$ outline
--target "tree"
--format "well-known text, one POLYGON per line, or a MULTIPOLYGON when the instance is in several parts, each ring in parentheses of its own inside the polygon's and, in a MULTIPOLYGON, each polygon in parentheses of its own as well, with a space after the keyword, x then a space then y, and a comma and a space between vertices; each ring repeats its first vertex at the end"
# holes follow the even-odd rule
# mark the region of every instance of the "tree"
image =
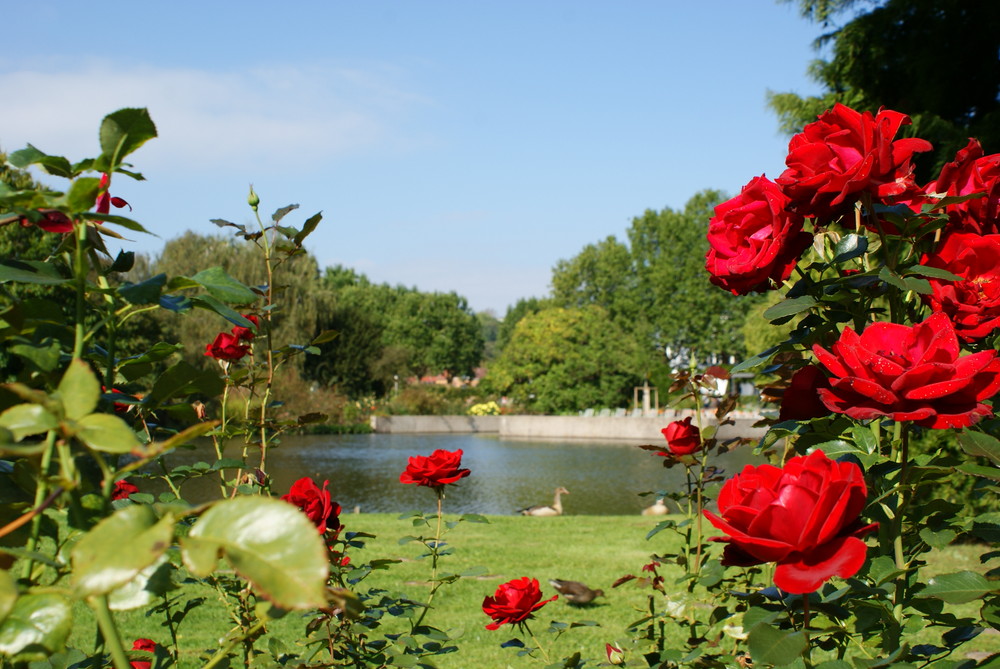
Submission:
POLYGON ((616 407, 626 405, 631 398, 633 387, 641 382, 640 370, 641 348, 628 332, 624 331, 611 319, 604 308, 594 305, 578 308, 550 307, 528 315, 519 321, 508 344, 491 367, 484 381, 486 390, 510 397, 527 410, 545 413, 575 412, 590 407, 616 407))
POLYGON ((537 312, 551 305, 551 299, 532 297, 530 298, 521 298, 512 306, 508 306, 506 313, 500 323, 497 334, 496 347, 499 354, 504 350, 509 342, 518 323, 526 316, 537 312))
POLYGON ((482 334, 478 320, 469 308, 465 299, 454 293, 429 293, 407 292, 400 295, 386 321, 382 341, 388 347, 398 347, 408 352, 409 366, 420 377, 430 372, 446 373, 452 376, 471 376, 482 359, 484 346, 482 334))
POLYGON ((811 77, 827 89, 823 95, 803 98, 793 93, 771 93, 769 103, 778 115, 783 131, 794 134, 837 101, 857 109, 875 112, 882 106, 910 115, 914 123, 903 132, 932 141, 936 150, 916 159, 919 180, 929 181, 970 137, 978 137, 987 154, 1000 150, 1000 29, 1000 3, 959 0, 882 0, 864 3, 853 0, 798 0, 804 16, 825 26, 854 9, 853 18, 816 41, 818 46, 830 45, 832 55, 829 61, 815 61, 809 69, 811 77))

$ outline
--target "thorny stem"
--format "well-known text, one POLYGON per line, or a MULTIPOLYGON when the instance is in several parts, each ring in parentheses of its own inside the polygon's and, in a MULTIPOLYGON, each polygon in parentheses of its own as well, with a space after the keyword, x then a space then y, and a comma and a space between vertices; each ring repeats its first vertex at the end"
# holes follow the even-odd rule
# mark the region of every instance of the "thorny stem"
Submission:
MULTIPOLYGON (((40 508, 48 492, 48 485, 47 478, 53 454, 56 436, 55 431, 48 431, 44 448, 42 455, 36 487, 34 508, 40 508)), ((34 562, 31 555, 36 551, 40 535, 42 515, 37 514, 31 518, 32 524, 27 545, 28 556, 25 558, 22 569, 22 576, 25 581, 30 580, 34 562)))
MULTIPOLYGON (((275 369, 273 355, 271 308, 274 302, 274 288, 271 246, 265 227, 255 206, 254 213, 262 233, 261 238, 267 276, 266 281, 266 288, 265 309, 263 315, 266 355, 266 364, 267 374, 263 396, 261 400, 260 413, 260 471, 266 473, 266 455, 267 445, 266 422, 266 412, 270 399, 275 369)), ((271 233, 276 235, 277 231, 271 233)))
POLYGON ((532 639, 536 646, 542 654, 546 662, 550 662, 550 659, 546 651, 542 646, 531 630, 526 621, 520 623, 528 633, 532 639))
MULTIPOLYGON (((896 427, 901 429, 901 443, 897 461, 901 464, 897 489, 897 505, 893 521, 893 548, 896 570, 903 571, 907 568, 903 544, 903 524, 904 512, 909 502, 909 492, 907 484, 908 466, 908 447, 909 423, 896 422, 896 427)), ((900 607, 905 598, 907 577, 904 572, 897 577, 896 582, 894 603, 896 607, 900 607)))
MULTIPOLYGON (((235 646, 256 634, 264 628, 265 624, 264 620, 258 620, 245 634, 235 636, 228 638, 224 644, 203 667, 203 669, 210 669, 216 666, 225 659, 235 646)), ((124 669, 129 669, 127 665, 124 669)))
POLYGON ((93 599, 90 603, 106 646, 111 654, 115 669, 132 669, 124 649, 118 631, 111 614, 106 596, 101 596, 93 599))
POLYGON ((431 589, 427 601, 422 610, 420 615, 412 625, 411 630, 419 626, 429 609, 434 596, 441 585, 437 578, 440 542, 442 534, 442 526, 443 488, 439 487, 434 487, 437 494, 437 515, 436 530, 433 547, 431 551, 432 564, 431 571, 431 589))

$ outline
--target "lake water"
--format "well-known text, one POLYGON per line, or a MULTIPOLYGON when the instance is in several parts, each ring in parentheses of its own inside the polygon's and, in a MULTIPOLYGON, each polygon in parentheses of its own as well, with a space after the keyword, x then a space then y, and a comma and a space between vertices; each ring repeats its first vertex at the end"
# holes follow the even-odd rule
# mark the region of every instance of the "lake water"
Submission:
MULTIPOLYGON (((661 458, 632 444, 510 440, 482 434, 438 435, 369 434, 365 435, 297 436, 283 437, 280 446, 268 451, 267 468, 275 495, 284 494, 295 480, 308 475, 320 484, 329 479, 332 496, 348 514, 356 507, 365 512, 434 511, 434 493, 426 488, 399 483, 399 477, 411 455, 428 455, 436 449, 463 450, 462 466, 471 469, 471 475, 446 488, 445 513, 511 514, 526 506, 552 503, 554 489, 561 485, 571 492, 561 500, 566 515, 624 515, 637 513, 655 500, 652 496, 640 497, 639 492, 684 489, 684 467, 663 468, 661 458)), ((205 501, 218 495, 217 478, 206 477, 186 483, 182 494, 191 501, 205 501)), ((203 444, 196 451, 180 450, 167 456, 168 465, 216 460, 211 445, 203 444)), ((727 476, 737 472, 746 462, 752 461, 752 446, 713 459, 712 464, 725 468, 727 476)), ((224 455, 237 457, 236 447, 224 455)), ((258 461, 252 453, 249 462, 258 461)))

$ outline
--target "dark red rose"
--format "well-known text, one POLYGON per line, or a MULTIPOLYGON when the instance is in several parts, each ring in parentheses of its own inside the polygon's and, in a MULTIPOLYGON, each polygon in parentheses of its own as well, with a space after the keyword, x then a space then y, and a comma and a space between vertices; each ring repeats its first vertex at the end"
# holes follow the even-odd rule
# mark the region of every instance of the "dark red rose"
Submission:
POLYGON ((812 236, 803 231, 803 217, 788 211, 785 206, 790 202, 776 184, 762 176, 753 179, 744 187, 739 195, 715 207, 707 235, 710 247, 706 257, 706 266, 712 283, 737 295, 767 290, 787 279, 804 249, 811 243, 812 236))
POLYGON ((812 347, 817 360, 831 373, 830 388, 818 390, 821 400, 832 412, 845 414, 856 420, 890 417, 895 421, 914 421, 916 425, 937 429, 969 426, 983 417, 992 415, 992 409, 982 402, 1000 390, 1000 360, 993 349, 960 357, 958 339, 951 321, 942 313, 934 313, 923 322, 910 326, 880 322, 868 326, 860 336, 847 326, 829 352, 817 344, 812 347))
POLYGON ((117 208, 122 208, 127 206, 131 211, 131 207, 124 199, 117 197, 113 197, 109 194, 108 189, 110 182, 110 176, 105 172, 101 177, 99 185, 100 189, 96 204, 96 212, 105 214, 109 213, 111 205, 117 208))
POLYGON ((792 138, 786 160, 787 168, 775 181, 791 199, 793 208, 803 215, 825 217, 848 211, 864 192, 878 200, 918 191, 913 179, 912 157, 914 153, 931 150, 932 144, 919 138, 894 139, 900 127, 910 123, 909 117, 896 111, 882 109, 874 116, 869 112, 860 113, 839 103, 792 138))
POLYGON ((820 450, 805 456, 793 457, 781 468, 766 464, 758 466, 747 465, 740 473, 725 482, 718 497, 719 516, 705 509, 704 516, 727 536, 712 539, 728 543, 721 562, 727 565, 749 566, 769 562, 776 562, 774 580, 777 587, 789 593, 802 594, 813 592, 834 575, 847 578, 858 572, 865 561, 866 545, 859 537, 875 526, 861 527, 858 518, 866 503, 867 491, 861 469, 854 462, 833 462, 820 450))
POLYGON ((702 444, 699 428, 691 424, 693 418, 689 416, 680 421, 673 421, 661 431, 667 443, 668 452, 657 452, 656 455, 667 457, 671 455, 677 456, 688 455, 700 451, 702 444))
POLYGON ((429 456, 410 456, 407 466, 400 476, 401 483, 432 487, 442 487, 447 484, 452 484, 469 475, 471 470, 461 468, 461 459, 464 452, 460 449, 454 452, 438 449, 429 456))
MULTIPOLYGON (((126 413, 131 407, 131 405, 116 401, 112 403, 115 413, 122 414, 126 413)), ((127 396, 127 395, 117 388, 111 388, 109 391, 106 387, 102 385, 102 392, 107 394, 127 396)))
MULTIPOLYGON (((156 650, 157 645, 153 640, 142 638, 134 640, 132 650, 144 651, 152 653, 156 650)), ((132 669, 150 669, 152 662, 145 660, 133 660, 129 662, 132 669)))
POLYGON ((934 253, 921 259, 922 265, 940 268, 962 277, 964 281, 949 281, 932 277, 928 279, 934 293, 924 297, 934 311, 945 313, 953 323, 958 337, 967 342, 983 339, 1000 326, 1000 234, 981 235, 973 233, 954 233, 946 236, 934 253))
POLYGON ((234 326, 231 333, 239 339, 246 341, 252 341, 255 335, 255 331, 259 325, 259 318, 255 315, 249 314, 245 314, 242 316, 254 324, 254 329, 240 326, 234 326))
POLYGON ((110 499, 115 500, 128 499, 130 495, 135 494, 140 492, 138 487, 124 479, 116 480, 110 499))
POLYGON ((1000 232, 1000 220, 1000 154, 985 156, 982 147, 976 139, 970 139, 966 147, 958 152, 954 161, 944 166, 937 180, 928 184, 923 190, 927 193, 935 193, 950 196, 961 196, 981 193, 985 196, 946 206, 945 210, 949 215, 949 230, 972 232, 980 234, 992 234, 1000 232))
POLYGON ((73 231, 73 220, 61 212, 54 210, 40 210, 38 220, 33 220, 25 215, 17 220, 22 226, 26 227, 34 225, 47 232, 54 233, 67 233, 73 231))
POLYGON ((546 604, 557 599, 557 595, 542 602, 538 579, 524 577, 501 584, 492 597, 487 596, 483 603, 483 612, 495 621, 486 625, 486 629, 493 630, 499 629, 504 624, 520 624, 533 617, 532 613, 546 604))
POLYGON ((339 515, 342 509, 340 505, 332 501, 328 486, 329 481, 325 481, 321 490, 310 477, 302 477, 293 484, 288 493, 280 498, 298 507, 317 527, 321 535, 328 530, 339 532, 341 525, 339 521, 339 515))
POLYGON ((828 388, 829 384, 821 369, 812 364, 798 369, 792 377, 789 387, 784 391, 779 412, 779 421, 793 420, 801 421, 828 415, 830 411, 819 399, 818 392, 819 388, 828 388))
POLYGON ((240 339, 236 335, 229 333, 219 333, 211 344, 206 345, 205 355, 220 360, 239 360, 249 353, 250 347, 240 343, 240 339))

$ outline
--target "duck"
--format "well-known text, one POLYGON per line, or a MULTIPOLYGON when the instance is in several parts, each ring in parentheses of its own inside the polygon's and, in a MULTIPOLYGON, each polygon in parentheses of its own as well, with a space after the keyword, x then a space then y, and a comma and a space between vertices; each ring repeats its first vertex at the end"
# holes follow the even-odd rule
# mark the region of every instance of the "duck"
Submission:
POLYGON ((578 605, 588 605, 597 597, 605 595, 602 589, 592 589, 584 584, 579 582, 556 579, 550 579, 549 584, 571 604, 578 605))
POLYGON ((555 489, 554 496, 554 500, 552 505, 540 505, 519 509, 519 514, 527 516, 558 516, 563 514, 563 508, 561 502, 561 495, 566 494, 570 494, 568 490, 561 486, 555 489))
POLYGON ((656 516, 665 515, 668 513, 668 509, 662 497, 657 499, 653 505, 652 505, 641 510, 641 515, 646 516, 656 516))

